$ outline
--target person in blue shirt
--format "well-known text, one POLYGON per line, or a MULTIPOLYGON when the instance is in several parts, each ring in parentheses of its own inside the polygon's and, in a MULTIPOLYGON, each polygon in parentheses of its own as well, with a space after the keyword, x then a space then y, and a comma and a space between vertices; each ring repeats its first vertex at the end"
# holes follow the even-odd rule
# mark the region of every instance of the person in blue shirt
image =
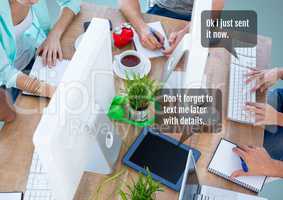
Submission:
POLYGON ((21 72, 24 69, 31 66, 37 49, 37 54, 42 55, 43 63, 51 67, 55 65, 57 59, 62 59, 63 57, 60 41, 62 35, 75 16, 80 10, 80 0, 58 0, 56 1, 61 8, 61 14, 55 25, 51 29, 51 25, 46 0, 1 0, 0 5, 0 87, 0 99, 1 105, 0 120, 11 121, 14 117, 14 111, 11 105, 10 100, 3 88, 16 88, 45 97, 51 97, 55 91, 54 87, 46 83, 37 80, 21 72))
MULTIPOLYGON (((143 46, 148 49, 153 50, 162 49, 164 39, 162 35, 158 32, 156 32, 158 39, 151 33, 149 26, 145 22, 142 16, 141 12, 141 8, 139 0, 119 0, 119 6, 122 13, 125 17, 133 26, 137 32, 143 46)), ((155 0, 153 5, 147 12, 148 14, 152 14, 181 20, 190 21, 194 4, 194 0, 155 0)), ((189 21, 186 25, 179 30, 171 33, 168 39, 169 41, 170 47, 161 51, 167 56, 171 55, 178 44, 189 30, 189 21)), ((224 6, 224 0, 213 0, 213 10, 222 10, 224 6)))
MULTIPOLYGON (((268 94, 267 103, 253 103, 247 102, 246 109, 247 111, 255 113, 256 119, 255 125, 261 126, 265 126, 264 141, 263 147, 240 146, 240 148, 235 148, 234 152, 242 158, 246 162, 249 169, 247 173, 240 169, 231 174, 232 177, 247 176, 264 176, 279 177, 283 178, 283 89, 272 89, 268 94)), ((256 87, 252 88, 252 92, 256 92, 258 90, 262 92, 266 90, 273 85, 280 79, 283 79, 283 68, 274 68, 267 70, 253 70, 247 74, 247 83, 255 79, 256 83, 256 87)))

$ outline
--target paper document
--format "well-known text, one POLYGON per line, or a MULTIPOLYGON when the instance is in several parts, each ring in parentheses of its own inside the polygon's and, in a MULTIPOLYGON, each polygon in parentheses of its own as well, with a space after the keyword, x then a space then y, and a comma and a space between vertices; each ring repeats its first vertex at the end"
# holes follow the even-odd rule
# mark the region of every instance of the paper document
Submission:
MULTIPOLYGON (((32 69, 30 73, 30 76, 35 77, 39 80, 44 81, 54 86, 58 86, 61 81, 62 78, 67 66, 69 65, 70 61, 68 60, 63 60, 61 61, 57 60, 56 66, 54 66, 51 68, 47 67, 49 66, 44 66, 42 62, 42 58, 41 57, 37 57, 34 64, 32 69)), ((23 92, 23 94, 28 95, 32 95, 28 93, 26 93, 28 92, 23 92)))
MULTIPOLYGON (((148 58, 154 58, 163 56, 163 52, 162 54, 161 50, 157 50, 153 51, 145 48, 146 47, 143 47, 140 41, 138 34, 135 31, 134 37, 134 41, 136 49, 138 52, 148 58)), ((164 46, 165 48, 169 47, 169 43, 164 30, 162 26, 161 22, 157 21, 159 22, 148 23, 149 26, 154 30, 158 32, 163 35, 165 39, 164 42, 164 46)))
POLYGON ((23 193, 17 192, 13 193, 0 193, 0 200, 22 200, 23 196, 23 193))
POLYGON ((68 65, 70 61, 68 60, 63 60, 61 61, 57 60, 57 65, 50 68, 48 66, 44 66, 42 62, 42 58, 41 57, 37 57, 34 64, 32 69, 30 75, 48 83, 51 85, 58 86, 62 78, 66 68, 68 65))

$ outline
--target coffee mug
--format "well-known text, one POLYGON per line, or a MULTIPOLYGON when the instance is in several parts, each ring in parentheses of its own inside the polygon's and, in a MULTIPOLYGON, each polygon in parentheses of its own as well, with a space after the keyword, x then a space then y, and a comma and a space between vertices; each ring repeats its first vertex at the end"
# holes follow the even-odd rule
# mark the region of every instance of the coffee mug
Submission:
POLYGON ((137 51, 131 50, 127 50, 129 51, 124 51, 124 52, 118 55, 116 55, 114 59, 116 60, 117 64, 121 71, 122 71, 126 74, 130 75, 137 74, 141 74, 143 69, 144 69, 144 63, 143 56, 141 56, 137 51))

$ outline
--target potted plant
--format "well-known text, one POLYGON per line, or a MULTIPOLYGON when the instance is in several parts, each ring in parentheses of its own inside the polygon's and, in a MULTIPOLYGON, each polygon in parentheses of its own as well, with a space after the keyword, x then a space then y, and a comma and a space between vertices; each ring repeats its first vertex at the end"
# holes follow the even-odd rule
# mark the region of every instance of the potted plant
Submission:
POLYGON ((150 105, 154 100, 156 93, 160 87, 159 86, 156 82, 156 81, 152 80, 147 76, 141 77, 138 75, 133 75, 132 79, 127 79, 126 82, 126 92, 129 104, 129 115, 130 119, 131 119, 138 122, 146 121, 148 119, 149 113, 148 109, 150 105))
POLYGON ((136 182, 133 181, 133 186, 127 185, 128 193, 125 192, 121 190, 120 192, 120 196, 122 200, 155 200, 156 198, 156 192, 161 192, 163 191, 159 183, 154 181, 148 169, 148 174, 149 175, 145 176, 141 174, 136 182))

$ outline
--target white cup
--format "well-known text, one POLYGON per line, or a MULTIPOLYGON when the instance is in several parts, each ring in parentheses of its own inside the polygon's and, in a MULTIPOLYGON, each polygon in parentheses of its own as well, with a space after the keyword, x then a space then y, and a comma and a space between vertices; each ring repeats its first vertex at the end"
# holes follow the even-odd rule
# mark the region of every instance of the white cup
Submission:
POLYGON ((129 51, 124 51, 124 52, 120 54, 115 56, 114 59, 115 59, 118 66, 120 70, 126 74, 130 75, 137 74, 142 74, 142 73, 144 69, 144 57, 140 55, 137 51, 133 50, 127 50, 129 51), (136 66, 131 66, 133 67, 126 66, 122 63, 122 59, 127 56, 128 56, 131 55, 138 57, 140 61, 136 66))

